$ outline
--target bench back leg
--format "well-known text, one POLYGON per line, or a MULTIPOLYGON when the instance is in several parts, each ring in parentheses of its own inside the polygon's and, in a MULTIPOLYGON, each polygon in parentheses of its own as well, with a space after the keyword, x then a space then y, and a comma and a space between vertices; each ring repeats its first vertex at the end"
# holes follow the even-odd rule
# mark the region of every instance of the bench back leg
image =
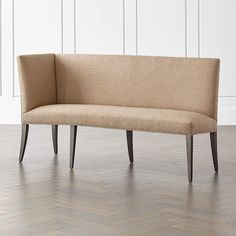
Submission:
POLYGON ((186 135, 186 143, 187 155, 187 159, 188 175, 188 180, 190 184, 192 182, 193 174, 193 135, 186 135))
POLYGON ((130 163, 133 163, 133 131, 129 130, 126 130, 127 142, 128 151, 130 163))
POLYGON ((212 154, 213 161, 215 172, 218 172, 218 161, 217 146, 217 132, 211 132, 210 135, 211 146, 212 154))
POLYGON ((75 152, 76 144, 77 130, 77 126, 75 125, 71 125, 70 128, 70 168, 73 169, 74 165, 75 152))
POLYGON ((19 160, 20 164, 23 160, 24 155, 27 142, 29 128, 29 124, 22 124, 21 137, 21 144, 20 149, 19 160))
POLYGON ((58 125, 52 125, 52 138, 53 142, 54 154, 57 155, 58 153, 58 125))

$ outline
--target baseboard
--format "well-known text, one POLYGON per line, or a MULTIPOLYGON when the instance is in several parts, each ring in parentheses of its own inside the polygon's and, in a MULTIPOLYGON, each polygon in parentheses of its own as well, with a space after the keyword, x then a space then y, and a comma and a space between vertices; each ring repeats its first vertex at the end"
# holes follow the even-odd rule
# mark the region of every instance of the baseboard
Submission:
POLYGON ((236 107, 221 107, 220 109, 219 107, 218 120, 218 124, 221 125, 236 125, 236 107))

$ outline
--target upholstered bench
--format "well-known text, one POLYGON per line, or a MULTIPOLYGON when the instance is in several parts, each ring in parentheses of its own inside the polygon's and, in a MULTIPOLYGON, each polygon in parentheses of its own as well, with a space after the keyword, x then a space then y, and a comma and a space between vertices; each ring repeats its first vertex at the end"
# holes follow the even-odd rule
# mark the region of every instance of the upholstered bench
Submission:
POLYGON ((22 135, 19 161, 22 162, 25 150, 29 128, 29 124, 45 124, 52 125, 52 134, 55 154, 58 153, 57 143, 58 125, 70 125, 70 167, 73 168, 74 162, 77 125, 119 129, 126 130, 129 156, 130 162, 133 162, 133 131, 145 131, 186 135, 188 174, 189 183, 192 181, 193 153, 193 135, 203 133, 210 133, 211 146, 215 171, 218 171, 217 146, 217 113, 218 93, 219 59, 178 58, 164 57, 132 56, 78 55, 46 54, 44 55, 27 55, 18 57, 22 110, 22 135))

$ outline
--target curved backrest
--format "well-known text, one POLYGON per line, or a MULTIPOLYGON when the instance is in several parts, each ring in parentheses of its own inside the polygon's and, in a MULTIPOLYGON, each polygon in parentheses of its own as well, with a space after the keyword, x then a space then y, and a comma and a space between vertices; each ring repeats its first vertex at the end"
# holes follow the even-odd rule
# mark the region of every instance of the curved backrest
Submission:
POLYGON ((217 115, 218 89, 219 65, 219 59, 180 58, 160 57, 138 56, 83 55, 64 55, 60 54, 55 56, 56 79, 57 93, 57 103, 64 104, 72 103, 85 104, 91 104, 138 107, 168 109, 172 109, 196 112, 204 114, 216 119, 217 115))

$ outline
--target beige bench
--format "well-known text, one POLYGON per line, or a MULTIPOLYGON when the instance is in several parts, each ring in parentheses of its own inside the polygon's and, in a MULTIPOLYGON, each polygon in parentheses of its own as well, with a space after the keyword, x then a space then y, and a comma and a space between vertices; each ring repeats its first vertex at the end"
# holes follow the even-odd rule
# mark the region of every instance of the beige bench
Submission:
POLYGON ((70 153, 70 167, 73 168, 74 162, 77 125, 119 129, 126 130, 130 162, 133 162, 133 130, 179 134, 186 135, 188 172, 188 180, 192 182, 193 150, 193 135, 203 133, 210 133, 213 160, 215 171, 218 171, 217 152, 217 113, 218 93, 219 59, 175 58, 165 57, 129 56, 79 55, 47 54, 43 55, 27 55, 18 57, 18 63, 20 79, 22 110, 22 135, 19 161, 23 160, 27 139, 29 124, 45 124, 52 125, 52 134, 55 154, 57 154, 57 141, 58 125, 70 125, 71 138, 70 153))

